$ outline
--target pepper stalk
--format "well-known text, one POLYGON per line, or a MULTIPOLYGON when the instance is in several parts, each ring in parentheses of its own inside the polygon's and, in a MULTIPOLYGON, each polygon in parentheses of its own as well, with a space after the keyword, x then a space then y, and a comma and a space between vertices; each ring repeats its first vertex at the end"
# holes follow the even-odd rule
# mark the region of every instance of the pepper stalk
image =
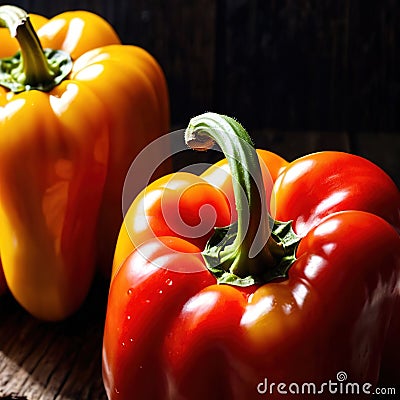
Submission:
POLYGON ((192 118, 185 132, 185 141, 188 146, 196 150, 205 150, 211 148, 214 142, 218 144, 227 159, 230 168, 235 199, 235 204, 238 214, 238 220, 229 227, 217 228, 202 253, 208 269, 215 275, 219 283, 227 283, 239 286, 248 286, 287 276, 288 269, 295 259, 295 250, 300 239, 292 230, 290 222, 286 223, 272 220, 267 210, 265 190, 257 154, 250 137, 242 125, 232 118, 214 113, 206 113, 199 116, 192 118))
POLYGON ((12 37, 15 37, 18 42, 20 47, 20 51, 12 57, 4 58, 0 60, 0 85, 5 87, 16 93, 34 89, 44 91, 49 91, 60 83, 70 72, 72 68, 72 61, 68 53, 60 50, 47 49, 43 50, 39 39, 30 21, 28 13, 19 7, 8 5, 0 6, 0 27, 8 28, 12 37))

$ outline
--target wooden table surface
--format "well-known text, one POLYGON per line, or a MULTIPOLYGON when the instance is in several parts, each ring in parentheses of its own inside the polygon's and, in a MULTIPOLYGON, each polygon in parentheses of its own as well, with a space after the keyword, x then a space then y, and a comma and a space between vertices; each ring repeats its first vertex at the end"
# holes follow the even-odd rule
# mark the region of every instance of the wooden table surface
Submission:
POLYGON ((28 314, 9 296, 4 297, 0 303, 0 399, 55 400, 107 400, 101 377, 101 351, 106 299, 107 292, 104 284, 96 281, 91 292, 82 308, 77 314, 65 321, 57 323, 48 323, 39 321, 28 314))

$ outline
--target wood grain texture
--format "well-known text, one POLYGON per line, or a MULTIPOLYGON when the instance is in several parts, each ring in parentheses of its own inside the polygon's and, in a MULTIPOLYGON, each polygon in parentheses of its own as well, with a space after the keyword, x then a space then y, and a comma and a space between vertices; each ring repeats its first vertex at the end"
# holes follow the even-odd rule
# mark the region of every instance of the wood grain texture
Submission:
POLYGON ((55 2, 44 0, 15 0, 13 3, 34 12, 50 17, 68 9, 85 9, 99 14, 110 21, 125 43, 139 45, 154 55, 164 69, 170 92, 172 126, 184 127, 192 116, 209 110, 233 116, 253 131, 256 143, 263 142, 256 132, 268 130, 279 132, 320 132, 329 134, 332 146, 341 148, 343 134, 348 137, 348 151, 380 161, 383 169, 388 170, 398 184, 400 129, 400 76, 399 72, 400 54, 398 50, 400 41, 400 3, 392 0, 370 2, 366 8, 361 0, 283 0, 198 0, 191 2, 180 0, 115 0, 63 0, 55 2), (380 138, 389 134, 392 146, 383 147, 380 138), (335 132, 340 132, 335 144, 335 132))
POLYGON ((101 376, 101 356, 102 336, 107 292, 104 285, 96 281, 86 302, 82 308, 77 314, 65 321, 58 323, 47 323, 39 321, 29 315, 14 301, 10 295, 1 299, 0 306, 0 398, 13 395, 23 396, 29 400, 76 400, 80 399, 100 400, 107 399, 104 389, 101 376))
POLYGON ((398 69, 400 54, 398 50, 400 31, 398 20, 400 9, 399 3, 389 0, 370 2, 365 7, 363 1, 331 0, 318 1, 300 0, 270 1, 256 0, 221 1, 219 18, 222 22, 220 31, 223 53, 216 77, 223 90, 218 103, 229 113, 257 127, 307 131, 311 130, 326 131, 399 131, 400 77, 398 69))
POLYGON ((398 49, 400 38, 400 3, 392 0, 369 2, 367 7, 361 0, 283 0, 198 0, 190 2, 182 0, 115 0, 65 0, 54 2, 43 0, 14 0, 14 4, 49 17, 68 9, 86 9, 97 13, 109 20, 125 43, 141 45, 157 58, 165 71, 170 88, 173 123, 184 123, 189 116, 210 110, 235 116, 249 126, 261 129, 340 131, 372 132, 377 131, 400 132, 400 75, 398 71, 400 56, 398 49))

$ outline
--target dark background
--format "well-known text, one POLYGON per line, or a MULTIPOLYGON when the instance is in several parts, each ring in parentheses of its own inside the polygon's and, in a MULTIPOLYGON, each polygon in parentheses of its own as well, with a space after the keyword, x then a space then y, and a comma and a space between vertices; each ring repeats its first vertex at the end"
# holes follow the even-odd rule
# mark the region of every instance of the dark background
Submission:
POLYGON ((267 148, 290 160, 309 152, 328 149, 349 151, 367 157, 381 166, 400 184, 400 72, 400 3, 395 0, 202 0, 68 1, 13 1, 28 11, 50 17, 69 9, 86 9, 102 15, 113 25, 124 43, 140 45, 155 56, 165 72, 170 91, 172 128, 184 128, 190 117, 206 111, 214 111, 236 117, 250 132, 257 146, 267 148))
MULTIPOLYGON (((170 90, 172 129, 185 127, 190 117, 206 111, 214 111, 236 117, 249 131, 257 146, 272 150, 290 160, 310 152, 327 149, 349 151, 369 158, 389 173, 400 187, 400 2, 396 0, 193 0, 119 0, 75 1, 29 0, 10 2, 29 11, 50 17, 69 9, 85 9, 99 14, 109 20, 125 43, 142 46, 157 58, 165 73, 170 90)), ((69 399, 106 400, 101 375, 101 346, 107 289, 96 282, 86 304, 74 317, 59 324, 47 324, 32 318, 9 296, 0 301, 0 394, 18 393, 29 399, 69 399)))

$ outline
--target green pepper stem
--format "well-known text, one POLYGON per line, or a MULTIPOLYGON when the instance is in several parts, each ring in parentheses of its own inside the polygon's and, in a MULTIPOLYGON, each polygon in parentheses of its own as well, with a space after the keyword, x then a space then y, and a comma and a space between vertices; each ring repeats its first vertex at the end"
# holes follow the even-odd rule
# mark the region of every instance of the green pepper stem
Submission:
POLYGON ((237 230, 233 243, 226 247, 219 256, 224 269, 237 276, 242 277, 262 274, 266 267, 273 267, 276 263, 276 255, 281 253, 281 248, 270 235, 271 233, 270 220, 266 205, 266 196, 257 154, 250 138, 245 129, 236 121, 229 117, 213 113, 205 113, 205 114, 192 118, 185 133, 185 140, 188 146, 196 150, 204 150, 212 147, 214 142, 218 144, 227 159, 231 172, 236 208, 238 213, 237 230))
POLYGON ((18 7, 8 5, 0 6, 0 26, 8 28, 12 37, 15 37, 19 44, 20 48, 20 56, 13 59, 7 59, 1 60, 0 77, 0 84, 7 87, 16 92, 25 90, 36 89, 45 91, 49 90, 58 84, 70 71, 72 67, 72 62, 69 56, 65 52, 57 51, 44 51, 42 47, 39 39, 30 21, 29 16, 26 11, 18 7))

